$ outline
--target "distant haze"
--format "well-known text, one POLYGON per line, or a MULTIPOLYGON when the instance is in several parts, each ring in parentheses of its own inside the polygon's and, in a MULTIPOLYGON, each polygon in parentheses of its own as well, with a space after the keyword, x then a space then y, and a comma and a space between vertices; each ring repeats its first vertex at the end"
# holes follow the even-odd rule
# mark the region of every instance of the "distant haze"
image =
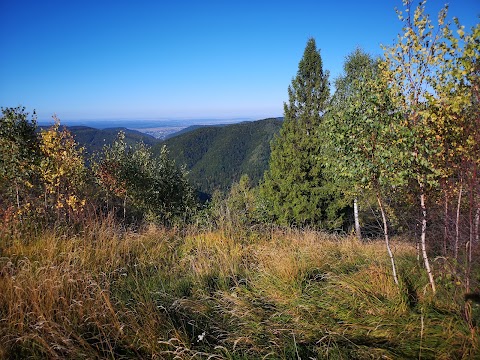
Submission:
MULTIPOLYGON (((87 126, 99 129, 122 127, 139 130, 143 129, 165 127, 187 127, 193 125, 203 125, 226 124, 239 123, 237 122, 257 120, 259 119, 243 118, 236 118, 234 119, 162 119, 156 120, 148 119, 104 119, 94 120, 90 119, 86 120, 61 120, 61 125, 72 126, 87 126)), ((42 126, 53 124, 53 119, 49 120, 39 120, 38 124, 42 126)))
MULTIPOLYGON (((163 119, 159 120, 146 119, 138 119, 134 120, 130 119, 117 119, 81 120, 69 120, 61 121, 61 125, 70 126, 86 126, 98 129, 117 128, 124 128, 141 131, 142 132, 161 139, 176 132, 193 125, 209 125, 230 124, 248 121, 258 120, 259 119, 241 118, 236 118, 232 119, 179 119, 167 120, 163 119)), ((39 120, 37 125, 44 126, 49 126, 54 124, 53 119, 49 120, 39 120)))

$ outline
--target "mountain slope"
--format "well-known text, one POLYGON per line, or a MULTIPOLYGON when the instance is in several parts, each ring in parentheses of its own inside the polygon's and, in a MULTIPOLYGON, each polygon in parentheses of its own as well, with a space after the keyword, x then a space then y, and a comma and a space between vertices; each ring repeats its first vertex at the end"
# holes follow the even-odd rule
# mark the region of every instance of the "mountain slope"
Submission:
POLYGON ((271 119, 246 122, 231 125, 202 127, 171 138, 153 147, 154 152, 158 153, 164 143, 169 150, 171 156, 180 165, 185 164, 190 173, 189 178, 199 191, 210 194, 216 189, 223 191, 228 190, 232 183, 239 180, 241 174, 247 174, 254 184, 258 183, 267 167, 270 154, 270 142, 275 134, 279 131, 282 123, 281 119, 271 119))
POLYGON ((129 144, 133 144, 141 141, 147 145, 152 146, 158 143, 159 140, 150 135, 145 134, 141 132, 120 127, 116 128, 98 129, 85 126, 68 126, 67 129, 73 134, 76 141, 79 145, 85 147, 87 156, 102 150, 102 148, 105 144, 108 145, 113 143, 119 131, 125 132, 125 141, 129 144))
POLYGON ((176 132, 167 135, 162 139, 165 140, 184 134, 201 128, 210 127, 219 127, 228 126, 225 124, 218 124, 214 125, 192 125, 185 128, 176 132))

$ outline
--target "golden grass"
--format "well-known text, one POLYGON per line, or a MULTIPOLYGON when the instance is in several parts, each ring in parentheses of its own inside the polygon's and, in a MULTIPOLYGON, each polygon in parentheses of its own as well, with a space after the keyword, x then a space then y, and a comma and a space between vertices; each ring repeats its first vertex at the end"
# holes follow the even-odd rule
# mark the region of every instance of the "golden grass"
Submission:
POLYGON ((428 281, 416 264, 414 245, 393 239, 392 243, 398 262, 401 286, 394 285, 383 241, 360 242, 353 237, 338 237, 317 232, 275 229, 267 232, 233 232, 168 229, 151 226, 137 232, 120 231, 110 220, 91 224, 80 233, 72 234, 47 231, 33 240, 11 239, 4 242, 0 264, 0 357, 11 358, 210 358, 215 359, 264 358, 419 358, 470 358, 478 354, 478 328, 470 329, 462 317, 463 305, 459 289, 439 286, 441 296, 434 297, 423 291, 428 281))

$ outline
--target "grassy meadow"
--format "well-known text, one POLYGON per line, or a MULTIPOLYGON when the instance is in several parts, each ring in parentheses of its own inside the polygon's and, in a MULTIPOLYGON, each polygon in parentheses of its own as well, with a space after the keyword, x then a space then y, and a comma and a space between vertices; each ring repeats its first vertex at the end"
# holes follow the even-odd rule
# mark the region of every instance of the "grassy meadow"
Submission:
POLYGON ((398 266, 400 286, 394 284, 384 244, 381 240, 360 242, 353 236, 335 236, 313 231, 272 228, 259 230, 226 228, 213 230, 185 229, 168 229, 152 226, 134 231, 123 230, 109 218, 93 222, 80 231, 69 229, 45 231, 40 234, 15 232, 1 234, 0 263, 0 358, 13 359, 129 359, 473 359, 479 356, 478 306, 464 300, 463 284, 457 278, 449 259, 438 258, 433 261, 438 288, 436 296, 429 289, 427 277, 418 260, 415 245, 394 237, 392 243, 398 266))

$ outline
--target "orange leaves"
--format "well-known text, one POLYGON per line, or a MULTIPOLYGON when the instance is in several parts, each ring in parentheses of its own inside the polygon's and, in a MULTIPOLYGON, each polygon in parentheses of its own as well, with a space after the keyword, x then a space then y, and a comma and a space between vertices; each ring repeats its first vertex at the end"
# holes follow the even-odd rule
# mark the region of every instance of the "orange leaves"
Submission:
POLYGON ((104 163, 100 164, 97 170, 97 175, 101 183, 108 191, 113 193, 117 196, 122 197, 126 194, 126 182, 119 179, 118 174, 120 166, 117 162, 109 161, 104 163))

